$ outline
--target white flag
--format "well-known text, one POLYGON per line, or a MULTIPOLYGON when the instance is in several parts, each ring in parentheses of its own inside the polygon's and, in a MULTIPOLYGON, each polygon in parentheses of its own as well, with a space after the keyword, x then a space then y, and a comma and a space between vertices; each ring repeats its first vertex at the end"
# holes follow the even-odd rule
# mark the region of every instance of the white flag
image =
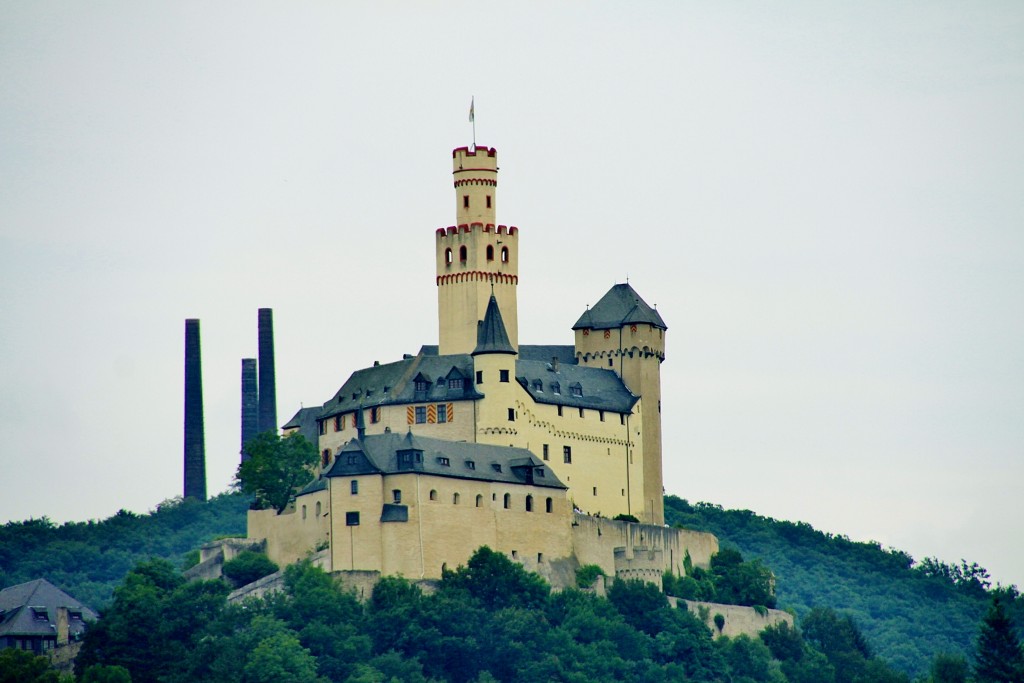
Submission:
POLYGON ((474 103, 475 98, 471 98, 471 106, 469 112, 469 122, 475 122, 475 101, 474 103))

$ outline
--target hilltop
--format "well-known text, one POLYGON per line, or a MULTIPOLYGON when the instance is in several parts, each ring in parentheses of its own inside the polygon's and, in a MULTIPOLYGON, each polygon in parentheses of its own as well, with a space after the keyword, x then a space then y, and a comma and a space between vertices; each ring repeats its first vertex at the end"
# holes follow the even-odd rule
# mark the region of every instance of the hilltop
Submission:
MULTIPOLYGON (((863 632, 873 652, 903 672, 914 675, 924 673, 937 652, 970 654, 993 589, 1014 600, 1007 601, 1018 628, 1024 625, 1024 602, 1013 589, 988 588, 984 570, 976 566, 950 567, 929 559, 917 564, 907 553, 818 531, 808 524, 779 521, 744 510, 726 510, 709 503, 691 504, 673 495, 665 499, 666 522, 717 534, 723 546, 738 549, 746 559, 760 559, 775 573, 778 604, 804 618, 814 606, 827 606, 852 617, 863 632)), ((121 511, 106 520, 55 524, 45 518, 9 523, 0 528, 0 586, 44 577, 100 611, 109 604, 114 589, 136 563, 158 557, 182 567, 190 551, 220 536, 244 535, 249 498, 238 494, 223 494, 205 502, 168 500, 146 515, 121 511)))

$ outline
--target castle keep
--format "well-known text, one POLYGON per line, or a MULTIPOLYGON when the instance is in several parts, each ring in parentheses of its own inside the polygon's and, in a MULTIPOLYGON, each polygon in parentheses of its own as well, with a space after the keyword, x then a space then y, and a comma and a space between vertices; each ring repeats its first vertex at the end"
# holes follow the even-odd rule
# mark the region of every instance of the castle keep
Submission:
POLYGON ((287 564, 326 547, 325 563, 330 571, 367 571, 431 579, 463 562, 482 544, 505 553, 559 586, 566 584, 579 564, 598 564, 610 575, 659 580, 665 569, 681 575, 684 555, 705 566, 718 544, 714 535, 664 528, 659 367, 665 357, 666 323, 628 284, 616 284, 573 324, 573 345, 521 345, 518 335, 519 229, 496 221, 498 165, 495 148, 461 147, 452 152, 457 225, 436 230, 434 239, 438 304, 438 345, 423 345, 417 355, 355 371, 325 404, 300 410, 284 427, 285 433, 301 432, 318 444, 321 460, 317 477, 296 496, 294 507, 281 514, 269 510, 249 511, 249 538, 264 540, 271 559, 287 564), (619 514, 635 517, 639 523, 611 520, 619 514))

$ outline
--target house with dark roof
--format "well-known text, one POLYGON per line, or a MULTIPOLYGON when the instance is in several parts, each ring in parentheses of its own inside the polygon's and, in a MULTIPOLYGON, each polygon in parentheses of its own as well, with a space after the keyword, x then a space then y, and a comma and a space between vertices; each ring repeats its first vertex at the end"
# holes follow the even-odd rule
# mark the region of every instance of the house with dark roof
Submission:
POLYGON ((487 544, 544 573, 553 561, 577 562, 584 557, 613 573, 630 571, 656 580, 665 569, 680 573, 686 551, 696 565, 708 560, 718 541, 665 531, 663 510, 660 365, 665 359, 666 325, 660 313, 627 283, 614 285, 572 324, 573 344, 520 345, 518 332, 519 228, 496 223, 497 156, 494 148, 472 147, 452 152, 457 224, 434 232, 439 343, 420 346, 419 353, 352 372, 320 407, 301 408, 283 428, 286 433, 303 433, 317 442, 322 462, 316 479, 296 495, 295 506, 279 516, 275 511, 251 511, 248 536, 266 541, 269 555, 281 564, 296 560, 313 548, 328 548, 335 571, 370 570, 416 577, 439 577, 443 567, 463 562, 477 546, 487 544), (627 531, 601 526, 616 516, 640 520, 627 531), (639 566, 633 549, 640 549, 647 565, 639 566))
POLYGON ((86 621, 95 621, 98 617, 97 613, 45 579, 37 579, 0 590, 0 649, 15 648, 32 651, 38 654, 45 654, 59 647, 78 640, 84 633, 86 621))

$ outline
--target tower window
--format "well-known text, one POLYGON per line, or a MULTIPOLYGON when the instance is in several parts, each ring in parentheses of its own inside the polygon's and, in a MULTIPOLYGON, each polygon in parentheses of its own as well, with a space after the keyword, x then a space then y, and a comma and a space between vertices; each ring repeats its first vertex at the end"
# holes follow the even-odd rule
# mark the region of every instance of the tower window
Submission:
POLYGON ((460 246, 459 252, 460 262, 466 263, 468 257, 467 246, 460 246))
POLYGON ((488 209, 492 208, 492 198, 489 194, 486 197, 486 206, 488 209))
POLYGON ((508 408, 508 420, 511 421, 515 421, 515 412, 514 408, 508 408))
POLYGON ((447 265, 451 265, 453 261, 453 256, 451 248, 447 248, 445 252, 445 262, 447 265))
POLYGON ((503 506, 505 509, 509 509, 510 507, 511 502, 511 498, 510 494, 506 493, 507 494, 504 494, 503 502, 503 506))
POLYGON ((463 208, 469 208, 469 195, 463 195, 463 208))
POLYGON ((546 497, 546 512, 550 514, 553 510, 553 502, 552 498, 548 497, 547 499, 546 497))
POLYGON ((623 413, 621 414, 620 415, 620 425, 625 425, 625 414, 623 413))
POLYGON ((477 494, 475 501, 475 507, 482 507, 483 499, 482 495, 477 494))
POLYGON ((571 464, 572 461, 571 446, 563 446, 563 459, 565 464, 571 464))
POLYGON ((429 495, 429 500, 432 501, 437 501, 438 497, 437 492, 436 490, 430 490, 429 495))
POLYGON ((582 418, 584 417, 584 410, 583 408, 579 408, 579 417, 582 418))
POLYGON ((609 367, 614 367, 614 362, 612 358, 610 358, 609 357, 608 362, 609 367))
POLYGON ((533 511, 533 499, 532 495, 527 495, 525 501, 525 509, 528 513, 533 511))
POLYGON ((543 459, 545 460, 549 460, 549 445, 547 444, 543 444, 543 459))
POLYGON ((603 410, 601 411, 599 411, 599 417, 601 422, 604 422, 605 420, 605 414, 603 410))
POLYGON ((400 504, 402 500, 402 493, 400 489, 396 489, 392 491, 392 498, 394 504, 400 504))
POLYGON ((508 263, 509 257, 509 252, 507 247, 502 247, 501 254, 501 263, 508 263))
POLYGON ((505 369, 499 370, 499 378, 500 382, 504 382, 505 383, 509 382, 509 370, 505 369))
POLYGON ((481 385, 479 384, 483 384, 483 375, 482 371, 476 371, 476 384, 481 385))
POLYGON ((486 249, 486 261, 494 261, 494 249, 493 245, 488 245, 486 249))
POLYGON ((360 513, 357 511, 346 512, 346 526, 358 526, 360 523, 360 513))
POLYGON ((558 407, 557 405, 557 413, 559 417, 563 416, 563 406, 559 405, 558 407))
POLYGON ((358 495, 358 480, 351 480, 350 485, 350 491, 351 495, 358 495))

